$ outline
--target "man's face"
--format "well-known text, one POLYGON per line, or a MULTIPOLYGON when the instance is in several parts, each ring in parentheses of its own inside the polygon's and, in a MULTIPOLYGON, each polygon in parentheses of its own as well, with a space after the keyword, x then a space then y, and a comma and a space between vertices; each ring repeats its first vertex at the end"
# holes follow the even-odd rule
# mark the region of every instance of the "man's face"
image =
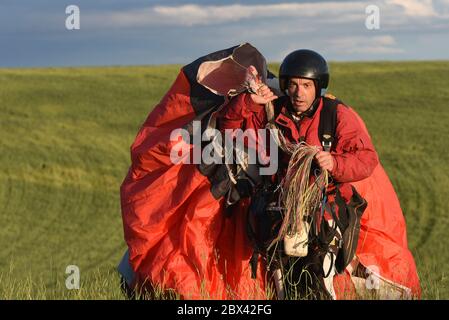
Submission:
POLYGON ((304 112, 308 110, 315 99, 316 90, 315 89, 315 84, 313 80, 302 78, 290 78, 288 81, 287 92, 292 104, 294 110, 298 113, 304 112))

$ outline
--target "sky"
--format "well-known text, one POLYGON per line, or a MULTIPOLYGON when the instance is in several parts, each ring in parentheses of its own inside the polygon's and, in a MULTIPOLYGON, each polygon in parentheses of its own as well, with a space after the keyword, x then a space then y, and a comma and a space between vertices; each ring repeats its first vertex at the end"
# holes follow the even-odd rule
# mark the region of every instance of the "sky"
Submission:
POLYGON ((242 43, 248 42, 257 48, 269 62, 280 62, 289 53, 297 49, 305 48, 317 51, 330 61, 405 60, 449 60, 449 0, 388 0, 366 1, 281 1, 257 0, 237 1, 195 0, 187 1, 169 0, 163 1, 145 0, 0 0, 0 67, 31 67, 64 66, 176 64, 184 65, 206 54, 242 43), (79 7, 79 29, 68 30, 66 20, 72 21, 71 12, 66 13, 66 8, 72 5, 79 7))

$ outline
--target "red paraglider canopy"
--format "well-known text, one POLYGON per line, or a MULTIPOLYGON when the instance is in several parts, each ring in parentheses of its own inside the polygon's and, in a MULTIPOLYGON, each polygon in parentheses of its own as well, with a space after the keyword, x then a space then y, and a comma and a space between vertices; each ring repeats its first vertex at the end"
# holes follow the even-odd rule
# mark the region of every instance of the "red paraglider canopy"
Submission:
MULTIPOLYGON (((256 279, 251 278, 250 260, 253 250, 246 236, 246 216, 249 200, 241 200, 233 209, 233 215, 227 216, 224 212, 227 186, 216 186, 217 177, 224 172, 216 168, 205 172, 195 163, 173 163, 170 156, 173 148, 180 141, 171 141, 170 136, 174 129, 183 128, 192 134, 192 120, 199 120, 209 125, 213 124, 214 112, 226 106, 229 93, 237 93, 245 89, 244 84, 246 69, 253 64, 265 82, 268 74, 265 59, 254 47, 247 43, 201 57, 183 68, 171 88, 148 116, 131 147, 131 166, 121 188, 121 204, 125 238, 129 251, 129 262, 132 272, 131 286, 145 283, 173 289, 185 299, 267 299, 265 269, 260 260, 256 279)), ((373 267, 379 277, 405 288, 412 295, 420 295, 419 283, 413 258, 407 245, 405 221, 395 192, 383 168, 379 164, 371 177, 353 184, 369 204, 363 216, 357 254, 359 260, 365 267, 373 267)), ((337 276, 333 282, 343 287, 348 278, 337 276)), ((193 152, 194 147, 186 142, 187 147, 193 152)))

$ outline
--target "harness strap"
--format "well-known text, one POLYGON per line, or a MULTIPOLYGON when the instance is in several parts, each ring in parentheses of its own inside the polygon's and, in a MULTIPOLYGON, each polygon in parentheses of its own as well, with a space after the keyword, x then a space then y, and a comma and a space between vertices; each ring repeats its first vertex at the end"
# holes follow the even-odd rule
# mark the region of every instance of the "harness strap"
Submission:
MULTIPOLYGON (((330 253, 331 260, 328 272, 324 275, 324 278, 327 278, 330 274, 331 273, 334 266, 334 254, 331 252, 330 251, 331 255, 330 253)), ((326 254, 327 256, 327 253, 326 254)))
POLYGON ((323 97, 323 106, 320 113, 320 119, 318 131, 318 135, 322 145, 324 151, 330 152, 333 143, 335 139, 337 118, 337 105, 341 103, 339 100, 326 97, 323 97))
POLYGON ((250 260, 251 272, 251 277, 252 279, 256 279, 257 275, 257 266, 259 254, 256 250, 254 250, 252 256, 250 260))

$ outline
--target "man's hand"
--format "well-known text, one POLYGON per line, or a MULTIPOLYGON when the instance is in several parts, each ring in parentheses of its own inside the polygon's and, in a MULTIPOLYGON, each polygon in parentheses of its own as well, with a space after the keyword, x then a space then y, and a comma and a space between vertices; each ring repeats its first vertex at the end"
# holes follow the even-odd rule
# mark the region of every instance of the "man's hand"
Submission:
POLYGON ((257 94, 251 94, 251 98, 254 103, 261 104, 263 105, 278 98, 271 90, 267 85, 263 84, 262 83, 257 91, 257 94))
POLYGON ((332 155, 328 152, 324 151, 320 151, 315 155, 315 160, 316 158, 317 162, 321 169, 324 169, 330 172, 333 170, 334 166, 334 159, 332 155))

